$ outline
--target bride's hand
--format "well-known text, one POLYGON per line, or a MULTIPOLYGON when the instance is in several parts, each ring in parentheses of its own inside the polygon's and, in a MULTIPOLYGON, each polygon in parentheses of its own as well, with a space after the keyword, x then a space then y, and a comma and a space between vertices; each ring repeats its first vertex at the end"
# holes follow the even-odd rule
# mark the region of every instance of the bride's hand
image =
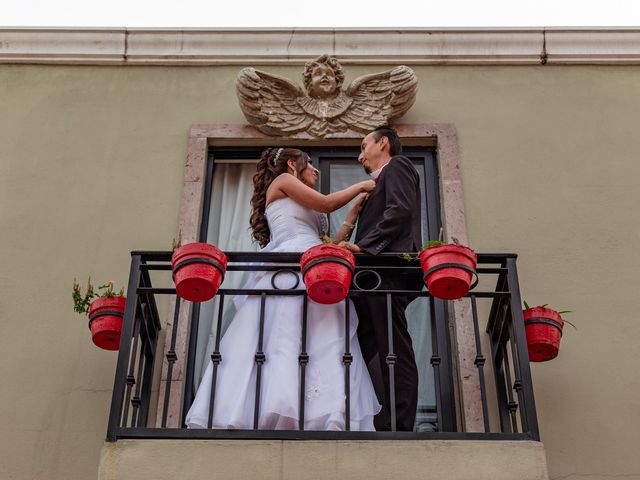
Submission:
POLYGON ((345 218, 345 224, 350 225, 354 225, 357 221, 361 210, 364 204, 368 198, 370 194, 368 193, 360 193, 355 199, 349 209, 345 218))
POLYGON ((360 181, 360 185, 362 192, 372 192, 376 185, 375 181, 371 180, 366 180, 361 182, 360 181))
POLYGON ((340 241, 338 245, 349 250, 354 253, 361 253, 362 251, 359 246, 350 242, 346 241, 340 241))
POLYGON ((349 211, 354 212, 355 216, 354 221, 358 216, 362 207, 370 195, 370 193, 360 193, 355 199, 349 211))

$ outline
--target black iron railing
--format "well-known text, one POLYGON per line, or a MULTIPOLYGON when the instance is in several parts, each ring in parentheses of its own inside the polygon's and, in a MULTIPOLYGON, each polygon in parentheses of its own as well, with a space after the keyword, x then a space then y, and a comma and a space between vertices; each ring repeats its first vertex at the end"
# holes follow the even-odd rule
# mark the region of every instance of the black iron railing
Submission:
MULTIPOLYGON (((456 304, 456 308, 469 308, 474 326, 475 358, 483 419, 483 432, 465 432, 459 408, 454 407, 459 396, 454 393, 453 365, 458 361, 451 354, 449 302, 432 298, 427 291, 350 290, 349 296, 372 295, 403 295, 423 298, 428 304, 427 315, 431 331, 431 354, 426 365, 418 365, 418 369, 430 369, 428 377, 435 389, 435 405, 422 410, 435 410, 434 431, 398 432, 325 432, 304 430, 304 413, 305 369, 307 364, 306 291, 300 288, 289 289, 247 290, 223 287, 218 291, 217 322, 212 359, 214 372, 209 417, 209 426, 216 396, 224 393, 216 391, 215 372, 221 360, 220 349, 222 314, 226 298, 235 295, 258 295, 263 306, 267 297, 275 295, 303 295, 301 352, 298 358, 300 372, 299 429, 284 431, 257 430, 257 424, 261 377, 257 375, 254 430, 188 429, 184 426, 184 416, 193 398, 193 372, 200 306, 193 303, 191 315, 185 320, 181 312, 189 303, 177 297, 170 279, 171 252, 137 252, 132 253, 128 294, 107 434, 108 441, 126 438, 331 439, 539 439, 539 435, 521 306, 515 254, 478 254, 479 285, 456 304), (175 300, 172 312, 166 314, 170 324, 170 348, 164 354, 166 369, 160 389, 154 389, 154 368, 160 368, 157 353, 164 348, 157 343, 161 320, 157 305, 161 296, 175 300), (186 354, 181 356, 175 353, 180 321, 187 321, 190 333, 186 354), (167 427, 172 395, 182 396, 179 427, 167 427), (179 387, 175 386, 174 365, 179 362, 184 375, 179 387), (157 275, 165 275, 160 281, 172 287, 158 287, 151 282, 157 275), (491 362, 486 362, 485 353, 490 351, 491 362), (159 416, 150 414, 154 409, 162 412, 159 416)), ((300 253, 271 253, 227 252, 229 272, 299 270, 300 253)), ((386 254, 378 256, 357 255, 356 271, 394 269, 418 269, 417 263, 409 263, 399 255, 386 254)), ((345 389, 345 426, 349 425, 350 404, 349 391, 351 355, 347 336, 343 358, 345 389)), ((260 343, 256 348, 255 361, 259 372, 265 358, 260 343)), ((345 319, 347 333, 350 319, 347 312, 345 319)))

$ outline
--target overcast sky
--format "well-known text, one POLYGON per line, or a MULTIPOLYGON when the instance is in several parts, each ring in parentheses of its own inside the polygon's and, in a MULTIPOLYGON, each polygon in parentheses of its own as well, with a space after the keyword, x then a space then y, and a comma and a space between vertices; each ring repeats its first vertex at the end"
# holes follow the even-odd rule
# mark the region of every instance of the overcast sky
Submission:
POLYGON ((355 0, 321 0, 317 1, 271 0, 100 0, 3 0, 0 4, 0 26, 187 27, 466 27, 513 26, 517 27, 562 26, 640 26, 640 0, 533 0, 376 0, 366 2, 355 0))

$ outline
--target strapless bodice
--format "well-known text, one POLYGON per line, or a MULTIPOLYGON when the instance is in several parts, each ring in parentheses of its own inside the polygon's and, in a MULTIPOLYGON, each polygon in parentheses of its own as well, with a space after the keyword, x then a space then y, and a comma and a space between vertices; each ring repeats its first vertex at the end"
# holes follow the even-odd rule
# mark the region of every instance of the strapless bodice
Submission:
POLYGON ((265 214, 268 222, 271 235, 270 241, 265 249, 272 251, 280 251, 301 252, 312 246, 322 243, 320 237, 326 233, 328 224, 326 215, 315 211, 301 205, 289 197, 285 197, 272 202, 266 207, 265 214))

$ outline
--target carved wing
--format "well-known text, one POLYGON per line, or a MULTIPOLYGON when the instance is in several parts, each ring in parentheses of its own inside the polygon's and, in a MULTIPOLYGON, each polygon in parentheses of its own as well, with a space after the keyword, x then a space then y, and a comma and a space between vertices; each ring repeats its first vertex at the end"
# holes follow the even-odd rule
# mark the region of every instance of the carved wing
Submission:
POLYGON ((311 122, 298 102, 298 97, 303 96, 305 92, 293 82, 283 77, 248 67, 240 70, 236 83, 236 90, 240 106, 245 116, 249 122, 260 130, 270 135, 292 134, 306 129, 311 122))
POLYGON ((353 128, 367 133, 378 126, 403 115, 414 103, 417 90, 417 78, 413 70, 403 65, 388 71, 359 77, 352 82, 345 93, 353 99, 352 107, 340 118, 353 128))

